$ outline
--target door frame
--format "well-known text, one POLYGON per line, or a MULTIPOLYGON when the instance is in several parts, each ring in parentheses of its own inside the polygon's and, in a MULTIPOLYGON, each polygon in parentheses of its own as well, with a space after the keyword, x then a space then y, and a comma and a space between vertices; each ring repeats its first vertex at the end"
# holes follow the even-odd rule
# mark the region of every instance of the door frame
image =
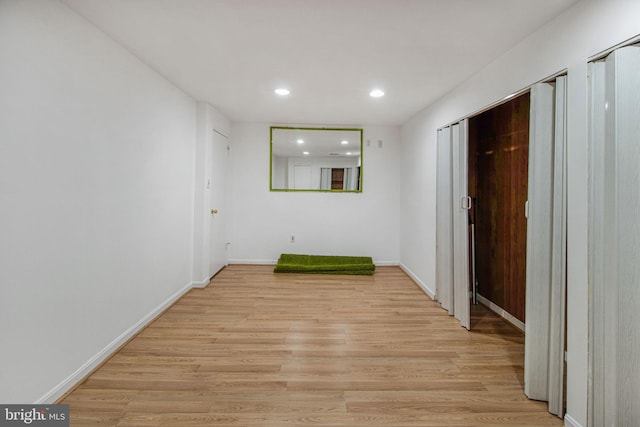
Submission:
MULTIPOLYGON (((556 328, 561 326, 562 334, 551 338, 556 342, 552 344, 554 373, 563 373, 564 365, 564 328, 566 324, 566 258, 566 182, 566 135, 562 135, 562 145, 558 153, 553 150, 553 140, 559 136, 555 132, 565 133, 566 109, 566 81, 562 77, 562 100, 561 107, 563 114, 554 116, 558 107, 554 96, 550 96, 549 91, 545 91, 546 101, 552 100, 552 115, 545 117, 538 131, 544 128, 552 147, 541 145, 532 147, 532 138, 530 137, 530 150, 537 150, 541 152, 529 157, 529 198, 536 206, 526 203, 541 223, 545 237, 535 237, 539 244, 547 238, 548 242, 542 245, 547 248, 545 257, 544 250, 535 250, 539 256, 529 260, 530 246, 530 231, 535 229, 528 220, 527 229, 527 280, 525 338, 525 392, 530 398, 549 401, 549 393, 553 401, 549 407, 549 411, 561 417, 564 411, 563 401, 565 385, 563 380, 559 391, 554 389, 550 394, 549 379, 549 342, 543 347, 544 351, 540 352, 536 343, 543 342, 543 336, 549 337, 551 324, 556 328), (554 275, 560 278, 562 289, 552 291, 560 301, 553 308, 560 313, 550 316, 551 280, 554 275), (550 195, 555 193, 562 207, 555 215, 552 209, 545 214, 545 210, 554 203, 550 195), (546 162, 546 170, 533 172, 539 174, 531 178, 532 171, 541 161, 546 162), (536 332, 529 326, 530 320, 542 313, 541 320, 535 328, 536 332), (538 276, 542 278, 543 284, 533 289, 529 282, 538 276), (552 246, 560 256, 560 262, 550 262, 552 246), (555 156, 560 156, 562 167, 553 170, 555 156), (559 233, 563 237, 558 244, 552 238, 553 233, 559 233), (555 128, 554 120, 562 120, 563 126, 559 129, 555 128), (537 187, 532 194, 532 183, 539 181, 537 187), (558 180, 559 190, 553 185, 554 179, 558 180), (554 218, 560 222, 552 227, 554 218), (541 268, 535 275, 533 268, 541 268), (544 379, 537 379, 543 371, 544 379), (534 157, 540 158, 535 165, 534 157), (560 191, 557 195, 554 191, 560 191)), ((461 320, 461 324, 469 329, 466 317, 470 315, 468 307, 463 313, 457 311, 462 307, 455 304, 464 300, 456 294, 464 292, 467 305, 470 299, 466 297, 468 292, 470 268, 468 261, 468 233, 462 232, 469 229, 463 222, 462 210, 466 215, 466 208, 470 207, 469 202, 465 205, 466 186, 461 185, 462 176, 467 179, 468 152, 468 140, 464 139, 464 146, 460 145, 460 122, 464 131, 468 132, 467 119, 451 125, 453 194, 452 200, 453 218, 453 266, 453 282, 454 316, 461 320), (466 287, 462 287, 463 277, 466 287), (466 236, 463 243, 461 236, 466 236)), ((535 86, 561 77, 567 71, 562 71, 527 88, 533 92, 535 86)), ((437 264, 441 259, 446 260, 446 245, 436 249, 437 264)), ((436 296, 440 293, 443 284, 437 283, 436 296)), ((441 162, 439 157, 438 165, 446 167, 446 160, 441 162)), ((446 271, 440 276, 436 270, 437 278, 446 277, 446 271)), ((441 202, 446 198, 440 197, 437 202, 441 202)), ((531 127, 535 119, 530 118, 531 127)), ((447 233, 440 233, 445 239, 447 233)), ((444 283, 445 289, 450 284, 444 283)), ((534 100, 532 95, 531 100, 533 106, 534 100)), ((443 174, 439 171, 437 177, 443 174)))

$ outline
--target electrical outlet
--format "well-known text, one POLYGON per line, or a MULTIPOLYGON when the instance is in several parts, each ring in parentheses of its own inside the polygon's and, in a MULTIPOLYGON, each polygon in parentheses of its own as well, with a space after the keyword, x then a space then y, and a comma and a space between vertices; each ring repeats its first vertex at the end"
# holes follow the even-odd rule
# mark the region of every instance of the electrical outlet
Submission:
POLYGON ((290 237, 290 243, 295 243, 295 237, 296 236, 292 235, 290 237))

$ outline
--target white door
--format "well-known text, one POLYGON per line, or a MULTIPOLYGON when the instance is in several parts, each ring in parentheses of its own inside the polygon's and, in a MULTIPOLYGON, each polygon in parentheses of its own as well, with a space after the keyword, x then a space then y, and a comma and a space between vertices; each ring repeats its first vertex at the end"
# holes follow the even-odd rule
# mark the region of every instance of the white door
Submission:
POLYGON ((526 270, 526 313, 524 370, 525 374, 525 394, 531 399, 548 401, 549 343, 549 305, 551 277, 552 201, 553 178, 552 174, 554 143, 554 86, 549 83, 541 83, 533 86, 531 90, 529 156, 527 241, 526 270))
POLYGON ((228 146, 229 142, 227 137, 217 131, 213 131, 211 158, 210 177, 207 184, 210 195, 209 199, 210 203, 210 227, 209 231, 210 235, 209 256, 209 278, 214 275, 227 264, 227 248, 225 232, 226 204, 226 187, 227 167, 229 151, 228 146))
POLYGON ((450 315, 454 315, 453 298, 454 294, 453 269, 453 250, 452 197, 452 160, 451 127, 446 127, 438 131, 437 144, 437 180, 436 221, 437 225, 436 234, 436 299, 450 315))
POLYGON ((531 89, 528 196, 526 279, 526 312, 524 377, 525 393, 530 399, 549 401, 549 412, 559 416, 563 415, 565 324, 566 264, 566 142, 566 77, 558 77, 555 81, 536 84, 531 89))
POLYGON ((639 280, 640 274, 640 223, 637 218, 640 207, 640 119, 640 47, 628 46, 617 50, 610 54, 604 63, 594 63, 590 68, 591 94, 591 157, 589 254, 590 268, 590 387, 589 406, 590 425, 615 426, 640 426, 640 406, 637 399, 640 394, 640 292, 639 280))
POLYGON ((566 116, 567 86, 567 76, 556 77, 555 86, 554 132, 553 185, 553 194, 551 258, 551 283, 549 333, 549 412, 561 417, 564 415, 564 367, 566 308, 567 242, 567 171, 566 116))
POLYGON ((640 393, 640 335, 638 327, 640 323, 640 226, 638 219, 640 204, 640 46, 632 46, 616 50, 607 60, 607 104, 610 108, 606 109, 606 142, 613 161, 612 179, 614 188, 609 188, 612 203, 605 215, 605 227, 614 224, 606 235, 612 249, 606 262, 607 291, 605 295, 605 326, 608 332, 614 336, 615 346, 613 352, 606 355, 605 368, 611 374, 606 377, 615 393, 613 397, 615 405, 607 416, 612 422, 606 425, 631 426, 640 426, 640 406, 638 400, 640 393))
POLYGON ((470 300, 469 237, 470 226, 469 217, 469 211, 471 207, 471 200, 468 194, 468 142, 467 121, 466 119, 452 126, 453 192, 453 214, 454 292, 453 297, 454 315, 466 329, 470 329, 470 300))
POLYGON ((529 182, 527 232, 526 315, 524 369, 524 392, 531 399, 546 401, 549 397, 549 298, 551 282, 551 199, 553 185, 551 169, 553 165, 553 118, 554 86, 549 83, 538 83, 531 88, 531 113, 529 121, 529 182))

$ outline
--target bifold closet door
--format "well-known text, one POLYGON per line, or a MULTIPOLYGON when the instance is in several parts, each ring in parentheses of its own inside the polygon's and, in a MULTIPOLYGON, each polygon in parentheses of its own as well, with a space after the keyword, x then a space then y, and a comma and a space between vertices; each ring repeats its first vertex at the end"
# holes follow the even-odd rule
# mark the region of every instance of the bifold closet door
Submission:
POLYGON ((604 177, 605 165, 605 99, 606 65, 604 61, 589 63, 589 105, 590 109, 589 126, 589 238, 589 244, 589 359, 590 369, 588 402, 589 408, 589 416, 588 425, 604 425, 604 410, 605 406, 611 407, 612 402, 605 404, 606 396, 613 396, 612 392, 605 393, 604 361, 605 345, 604 303, 605 283, 604 279, 605 237, 604 215, 605 205, 605 181, 604 177))
POLYGON ((452 160, 451 127, 446 127, 438 131, 437 138, 437 186, 436 219, 437 224, 436 235, 436 298, 443 308, 453 315, 453 248, 452 199, 452 160))
POLYGON ((590 176, 590 212, 589 247, 591 304, 590 309, 590 356, 591 372, 589 396, 590 414, 590 425, 617 426, 640 426, 640 406, 637 402, 640 394, 640 294, 640 222, 637 215, 640 210, 640 106, 640 47, 630 46, 613 51, 603 63, 590 64, 591 101, 590 176))
POLYGON ((469 253, 469 233, 470 229, 469 212, 471 205, 471 200, 468 194, 468 122, 466 119, 451 127, 452 137, 452 153, 453 169, 452 178, 453 194, 452 201, 453 245, 453 276, 454 288, 453 295, 454 315, 466 329, 470 329, 470 305, 469 282, 470 278, 469 253))
POLYGON ((535 84, 531 90, 527 225, 525 356, 525 394, 531 399, 549 401, 549 411, 559 416, 563 415, 565 324, 566 258, 566 77, 558 77, 554 82, 535 84))
POLYGON ((554 138, 553 179, 552 209, 551 272, 549 334, 549 381, 548 390, 549 412, 559 416, 563 416, 564 410, 564 367, 566 308, 567 222, 567 183, 566 107, 567 91, 566 76, 555 78, 554 138))
POLYGON ((549 303, 551 279, 551 267, 550 263, 552 224, 552 179, 554 124, 554 86, 549 83, 538 83, 531 88, 528 193, 526 279, 525 338, 525 394, 531 399, 548 401, 549 346, 549 303))

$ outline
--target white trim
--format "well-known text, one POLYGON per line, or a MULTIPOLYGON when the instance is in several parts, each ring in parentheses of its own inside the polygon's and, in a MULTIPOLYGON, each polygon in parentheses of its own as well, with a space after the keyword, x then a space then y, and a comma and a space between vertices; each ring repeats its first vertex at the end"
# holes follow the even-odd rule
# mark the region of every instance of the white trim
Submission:
POLYGON ((588 58, 586 62, 594 62, 604 60, 609 54, 618 49, 640 43, 640 35, 636 35, 626 40, 600 52, 588 58))
POLYGON ((193 287, 194 288, 203 288, 207 286, 205 285, 208 285, 210 281, 210 279, 204 279, 206 280, 198 281, 192 281, 189 286, 193 287))
POLYGON ((211 129, 216 133, 220 135, 226 139, 229 139, 229 137, 228 135, 230 132, 226 130, 220 130, 215 128, 211 129))
POLYGON ((277 260, 269 259, 231 259, 227 262, 231 265, 232 264, 260 265, 275 265, 277 264, 277 260))
POLYGON ((374 259, 374 264, 377 266, 400 266, 400 265, 399 261, 377 260, 376 262, 374 259))
MULTIPOLYGON (((567 74, 568 70, 564 68, 539 80, 531 85, 526 86, 515 91, 483 107, 438 128, 437 131, 451 126, 466 119, 472 118, 485 112, 501 105, 514 98, 524 94, 530 91, 533 85, 540 83, 546 83, 555 81, 556 78, 567 74)), ((597 55, 591 58, 596 58, 599 56, 597 55)), ((640 39, 640 36, 635 37, 640 39)), ((592 60, 587 61, 591 62, 592 60)))
MULTIPOLYGON (((276 265, 278 260, 266 259, 268 260, 252 259, 231 259, 228 264, 234 264, 257 265, 276 265)), ((400 261, 388 260, 374 260, 374 266, 401 266, 400 261)))
POLYGON ((574 419, 568 414, 565 414, 564 421, 565 421, 564 426, 567 427, 583 427, 581 424, 574 419))
POLYGON ((166 300, 115 339, 85 363, 73 373, 48 392, 35 401, 35 404, 51 404, 63 396, 106 360, 125 343, 132 338, 164 311, 190 290, 194 282, 191 282, 172 295, 166 300))
POLYGON ((435 292, 427 285, 421 280, 404 264, 400 263, 399 266, 425 293, 433 300, 435 301, 435 292))
POLYGON ((478 295, 478 301, 510 323, 517 328, 523 332, 525 332, 525 323, 524 323, 503 309, 486 298, 479 294, 478 295))

